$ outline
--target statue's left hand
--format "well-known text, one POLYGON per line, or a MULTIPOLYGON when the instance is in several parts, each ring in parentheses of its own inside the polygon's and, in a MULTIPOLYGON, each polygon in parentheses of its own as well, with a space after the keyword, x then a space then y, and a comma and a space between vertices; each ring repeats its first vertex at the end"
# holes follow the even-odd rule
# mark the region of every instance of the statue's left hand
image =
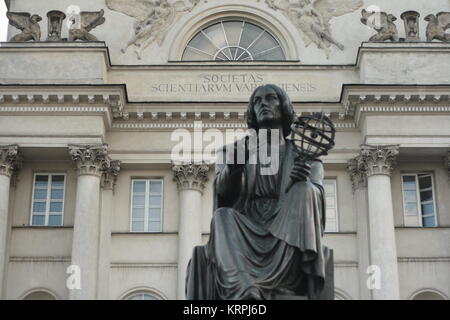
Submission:
POLYGON ((302 181, 306 181, 311 175, 311 167, 309 164, 304 162, 300 160, 295 160, 293 168, 290 177, 293 181, 297 182, 302 181))

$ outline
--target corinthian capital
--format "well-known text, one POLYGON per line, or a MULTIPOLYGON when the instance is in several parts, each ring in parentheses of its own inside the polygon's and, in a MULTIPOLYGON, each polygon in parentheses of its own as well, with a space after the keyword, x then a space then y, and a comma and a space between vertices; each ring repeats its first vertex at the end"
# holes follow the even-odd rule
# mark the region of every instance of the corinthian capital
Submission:
POLYGON ((359 154, 358 156, 348 161, 347 167, 352 183, 353 192, 354 192, 358 189, 363 188, 367 186, 367 181, 366 168, 363 161, 361 156, 359 154))
POLYGON ((18 145, 8 145, 4 146, 0 146, 0 175, 4 175, 8 177, 11 177, 13 173, 21 167, 22 163, 22 158, 20 154, 18 145))
POLYGON ((110 162, 109 166, 103 169, 103 172, 101 182, 101 187, 104 189, 109 190, 113 190, 117 180, 117 178, 121 168, 120 169, 121 162, 117 160, 113 160, 115 161, 110 161, 110 162))
POLYGON ((361 160, 363 163, 367 176, 370 176, 378 174, 391 175, 393 167, 396 161, 397 156, 399 153, 399 146, 397 145, 373 146, 371 145, 361 145, 361 160))
POLYGON ((185 164, 177 165, 173 165, 172 169, 174 172, 174 181, 176 181, 179 190, 197 190, 203 192, 205 186, 205 182, 208 181, 208 176, 209 166, 203 163, 201 164, 196 164, 191 162, 185 164))
POLYGON ((110 159, 107 153, 107 144, 100 144, 98 145, 69 145, 69 153, 71 156, 73 161, 76 163, 79 175, 95 175, 100 176, 105 168, 108 168, 110 165, 110 159))

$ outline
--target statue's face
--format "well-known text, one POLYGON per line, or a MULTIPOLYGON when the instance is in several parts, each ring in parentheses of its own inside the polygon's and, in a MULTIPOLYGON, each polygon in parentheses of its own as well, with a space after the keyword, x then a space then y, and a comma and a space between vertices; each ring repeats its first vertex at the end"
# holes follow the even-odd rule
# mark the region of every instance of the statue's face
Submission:
POLYGON ((270 126, 275 123, 280 124, 282 117, 280 107, 280 101, 276 92, 272 88, 265 86, 257 90, 254 96, 253 103, 253 107, 259 127, 270 126))

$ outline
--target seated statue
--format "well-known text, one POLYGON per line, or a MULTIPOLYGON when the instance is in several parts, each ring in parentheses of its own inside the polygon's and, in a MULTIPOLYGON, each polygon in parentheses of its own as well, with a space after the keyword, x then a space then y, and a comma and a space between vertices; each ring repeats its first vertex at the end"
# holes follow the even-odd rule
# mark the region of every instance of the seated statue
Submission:
MULTIPOLYGON (((195 247, 188 267, 186 279, 186 298, 194 300, 254 300, 277 299, 277 297, 306 297, 310 299, 322 299, 325 285, 327 264, 332 266, 332 251, 322 245, 321 239, 325 225, 325 209, 324 190, 322 184, 324 169, 320 160, 303 162, 298 160, 298 156, 291 140, 285 138, 290 134, 295 115, 290 99, 282 89, 274 85, 265 85, 256 89, 250 98, 247 114, 248 127, 257 133, 264 128, 268 131, 267 138, 263 140, 258 133, 257 145, 248 142, 248 137, 231 145, 237 155, 239 146, 244 144, 246 152, 245 163, 241 164, 237 161, 227 161, 229 145, 218 151, 218 159, 223 159, 216 164, 216 174, 214 184, 214 212, 211 224, 210 237, 207 245, 195 247), (280 132, 277 142, 279 151, 277 155, 280 167, 271 174, 262 173, 262 168, 268 165, 258 160, 253 163, 249 160, 249 155, 263 145, 269 150, 273 149, 273 141, 270 132, 280 132)), ((334 298, 332 293, 327 298, 334 298)))

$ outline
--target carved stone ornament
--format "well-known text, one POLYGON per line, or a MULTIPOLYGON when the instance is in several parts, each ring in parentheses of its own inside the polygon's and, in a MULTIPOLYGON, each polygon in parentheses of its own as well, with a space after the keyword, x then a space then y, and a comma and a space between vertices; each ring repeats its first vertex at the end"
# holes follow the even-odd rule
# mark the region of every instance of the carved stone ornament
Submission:
POLYGON ((62 24, 64 20, 66 17, 65 13, 61 12, 62 11, 52 10, 54 11, 50 11, 47 13, 48 21, 48 34, 47 41, 62 41, 61 34, 62 24))
POLYGON ((111 164, 110 163, 111 161, 108 155, 107 149, 107 145, 102 144, 100 145, 69 145, 69 153, 72 158, 72 160, 76 163, 79 175, 95 175, 100 176, 104 170, 110 168, 111 164))
POLYGON ((143 51, 155 42, 161 47, 167 32, 173 24, 179 17, 179 13, 188 11, 190 12, 197 4, 200 0, 187 0, 183 1, 171 0, 105 0, 108 8, 126 15, 135 19, 134 24, 134 36, 126 43, 121 51, 125 54, 129 47, 133 47, 138 59, 141 59, 143 51))
POLYGON ((103 172, 101 180, 101 187, 106 190, 114 190, 114 189, 117 179, 119 173, 121 168, 121 161, 115 160, 114 161, 110 161, 109 166, 103 169, 103 172))
POLYGON ((430 14, 425 17, 424 20, 429 22, 426 29, 426 33, 427 41, 430 42, 436 39, 445 42, 450 42, 450 33, 445 33, 450 27, 450 12, 441 12, 436 15, 430 14))
POLYGON ((391 14, 387 14, 386 12, 369 12, 363 9, 361 13, 362 15, 361 22, 369 27, 375 29, 378 33, 370 38, 369 41, 385 41, 389 40, 394 42, 399 40, 397 26, 393 23, 398 19, 391 14))
POLYGON ((361 155, 349 160, 347 166, 349 173, 351 179, 353 192, 354 192, 358 189, 362 188, 367 187, 367 179, 366 168, 363 161, 361 155))
POLYGON ((36 14, 32 15, 30 13, 20 12, 7 12, 6 15, 9 20, 9 24, 17 28, 23 32, 14 36, 9 41, 13 42, 40 41, 41 37, 41 31, 39 23, 42 19, 42 17, 36 14))
POLYGON ((330 46, 333 45, 343 51, 345 47, 332 36, 330 21, 332 18, 341 16, 348 13, 355 11, 363 6, 363 0, 341 0, 339 1, 331 0, 266 0, 266 3, 273 9, 282 11, 300 31, 307 48, 312 43, 316 44, 318 48, 324 50, 328 60, 331 53, 330 46))
POLYGON ((97 37, 89 33, 92 30, 105 22, 104 13, 103 9, 96 12, 81 12, 78 14, 74 13, 70 15, 69 20, 70 25, 69 32, 69 36, 68 40, 71 41, 81 40, 82 41, 98 41, 97 37))
POLYGON ((368 145, 362 145, 360 154, 364 169, 368 177, 379 174, 387 175, 391 175, 397 157, 399 153, 399 146, 397 145, 376 146, 368 145))
POLYGON ((23 159, 20 154, 18 145, 8 145, 4 146, 0 146, 0 175, 6 175, 7 177, 11 177, 13 173, 17 170, 21 168, 23 159))
POLYGON ((190 162, 191 163, 173 165, 172 169, 174 172, 174 179, 177 183, 178 190, 197 190, 203 192, 205 184, 208 180, 209 165, 205 164, 198 164, 190 162))
POLYGON ((407 11, 401 14, 401 19, 404 21, 405 31, 406 36, 405 41, 420 41, 419 30, 419 19, 420 15, 418 12, 414 11, 407 11))

